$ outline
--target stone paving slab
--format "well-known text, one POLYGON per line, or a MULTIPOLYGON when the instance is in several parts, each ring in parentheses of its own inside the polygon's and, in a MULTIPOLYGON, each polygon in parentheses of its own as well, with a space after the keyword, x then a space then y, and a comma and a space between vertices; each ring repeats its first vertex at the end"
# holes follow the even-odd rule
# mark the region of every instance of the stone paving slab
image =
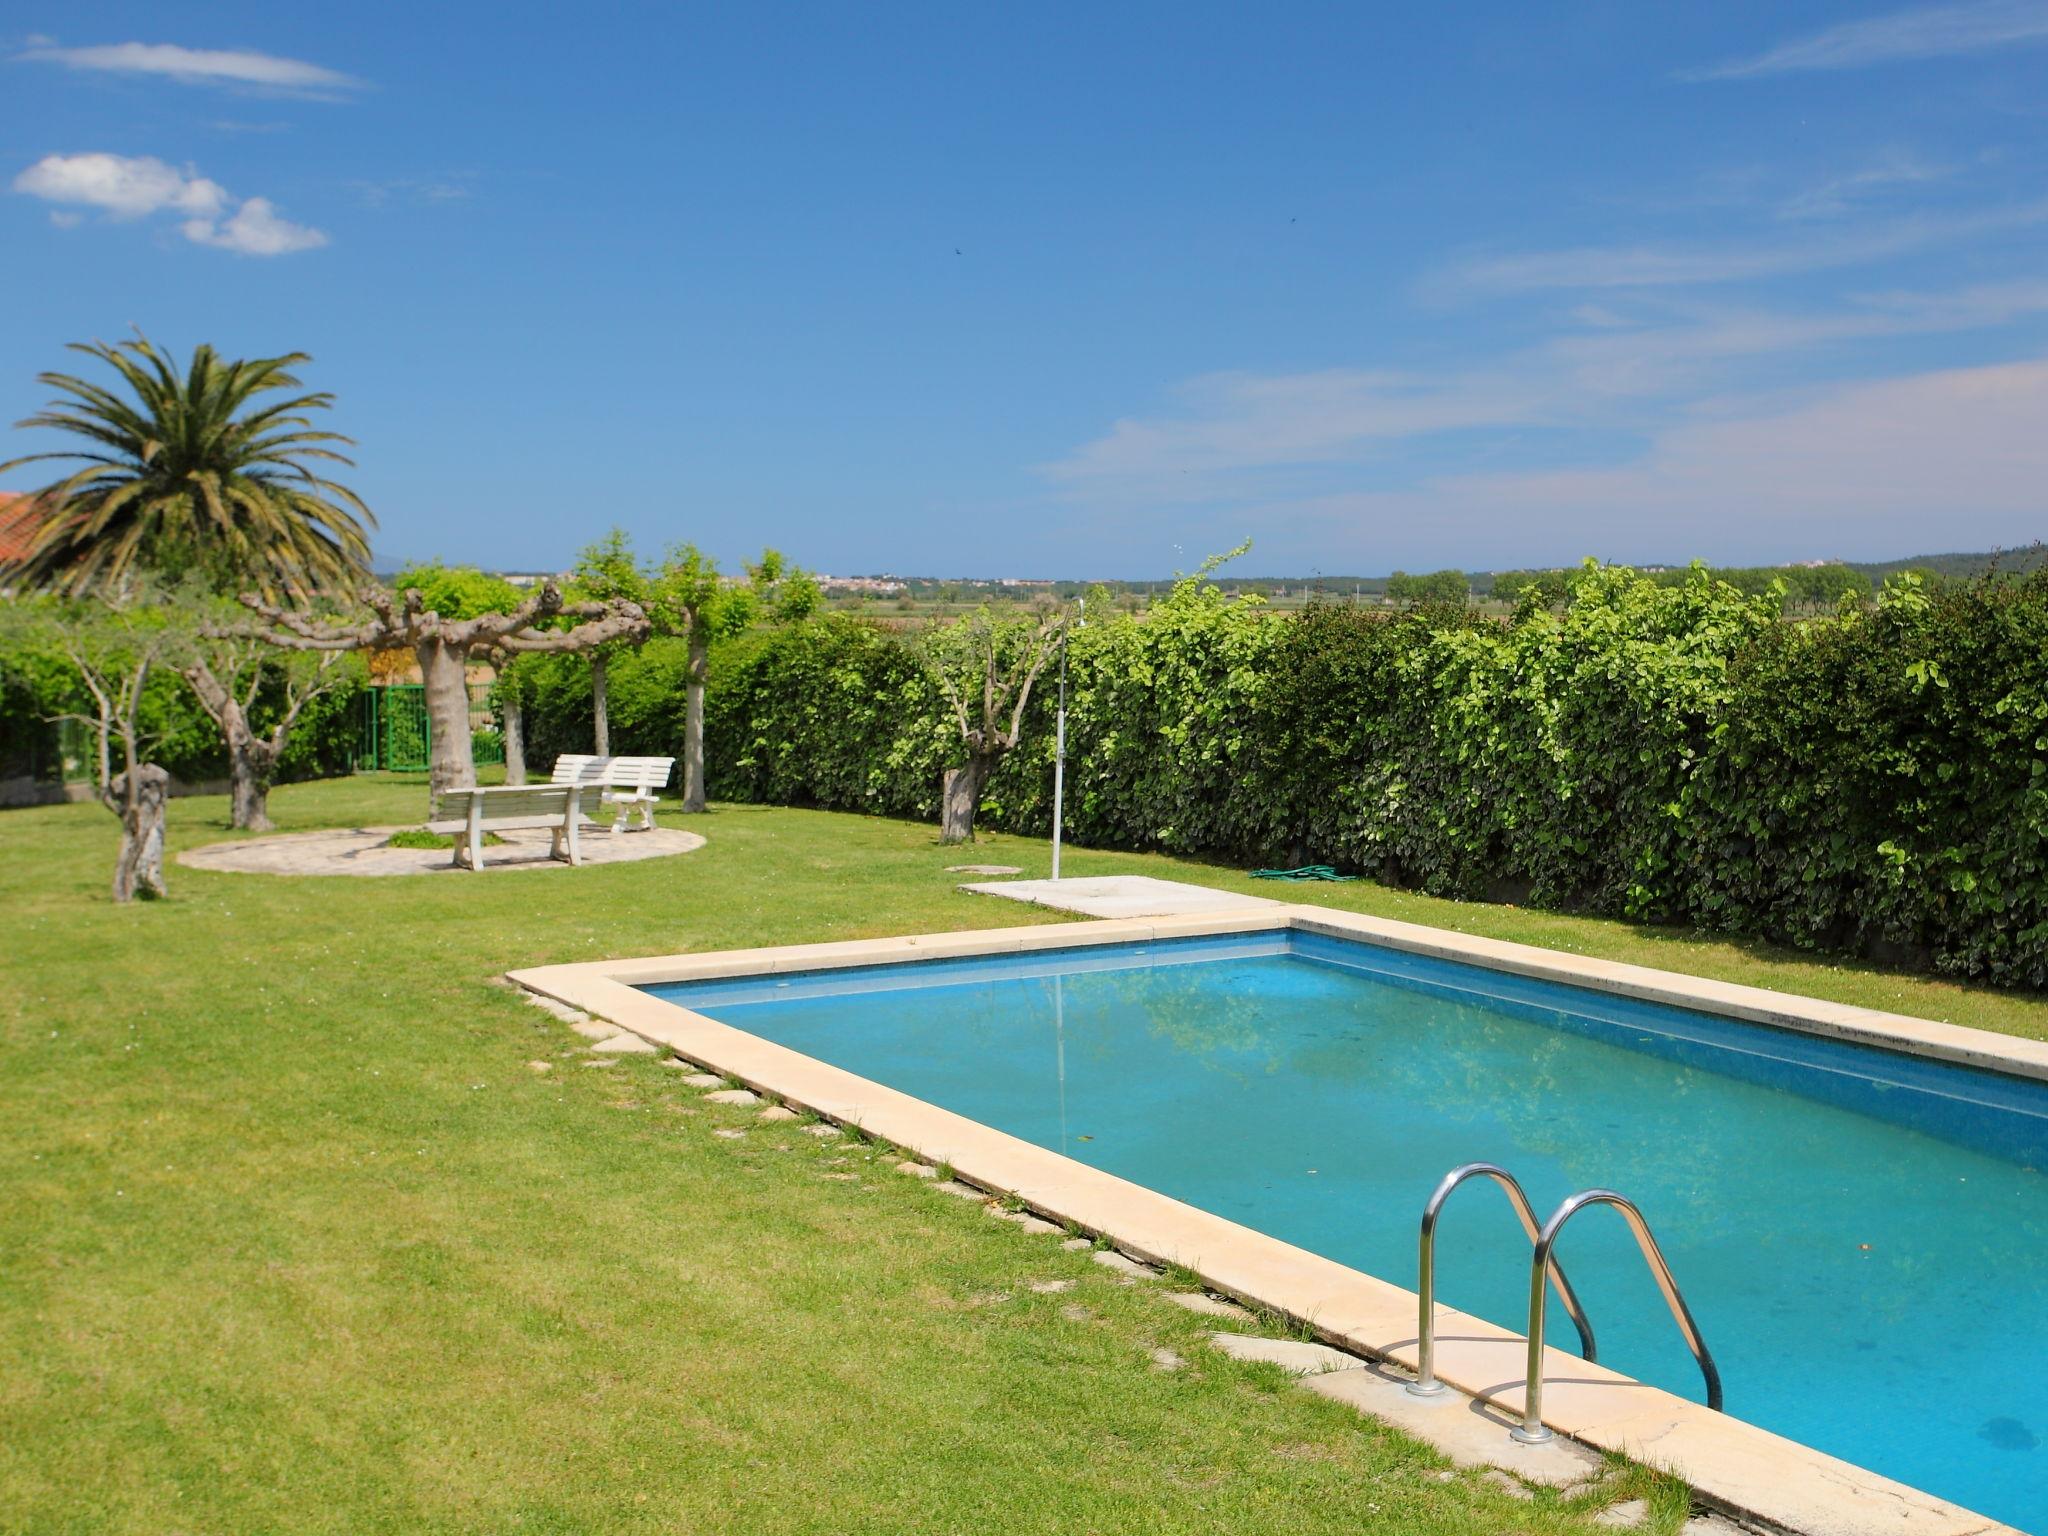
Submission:
POLYGON ((1302 1384, 1308 1389, 1396 1427, 1434 1446, 1457 1466, 1504 1468, 1525 1481, 1561 1488, 1599 1475, 1605 1466, 1600 1454, 1560 1436, 1534 1446, 1513 1440, 1508 1432, 1515 1420, 1462 1394, 1448 1390, 1436 1397, 1420 1398, 1406 1391, 1406 1379, 1377 1366, 1346 1356, 1353 1368, 1306 1375, 1302 1384))
MULTIPOLYGON (((451 850, 387 847, 389 836, 405 828, 375 827, 285 834, 216 843, 178 853, 179 865, 205 870, 284 875, 386 876, 472 873, 453 866, 451 850)), ((632 862, 687 853, 705 845, 701 835, 672 828, 614 834, 606 827, 585 830, 579 841, 584 866, 632 862)), ((551 857, 552 835, 547 829, 515 829, 498 832, 505 845, 486 848, 482 873, 571 867, 551 857)))
POLYGON ((1109 876, 1079 879, 1002 881, 964 884, 959 889, 1100 918, 1125 918, 1195 914, 1282 906, 1281 902, 1186 883, 1143 876, 1109 876))
POLYGON ((1221 1351, 1235 1359, 1275 1364, 1293 1374, 1303 1376, 1362 1369, 1365 1363, 1362 1359, 1325 1345, 1305 1341, 1216 1332, 1210 1335, 1211 1342, 1221 1351))

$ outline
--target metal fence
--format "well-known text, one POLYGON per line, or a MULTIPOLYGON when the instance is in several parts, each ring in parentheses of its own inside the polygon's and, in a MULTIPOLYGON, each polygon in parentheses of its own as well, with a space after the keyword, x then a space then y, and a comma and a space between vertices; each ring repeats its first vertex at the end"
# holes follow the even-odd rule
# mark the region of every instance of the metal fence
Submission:
MULTIPOLYGON (((398 684, 366 687, 359 699, 356 742, 350 764, 352 771, 425 772, 430 766, 432 728, 421 684, 398 684)), ((478 766, 504 763, 503 739, 489 699, 489 684, 471 683, 469 689, 472 755, 478 766)))

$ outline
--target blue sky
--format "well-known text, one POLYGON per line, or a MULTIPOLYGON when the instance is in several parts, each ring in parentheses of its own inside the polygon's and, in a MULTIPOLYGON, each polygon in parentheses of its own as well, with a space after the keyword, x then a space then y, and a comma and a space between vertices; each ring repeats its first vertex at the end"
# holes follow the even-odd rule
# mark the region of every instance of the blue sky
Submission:
POLYGON ((1250 536, 1248 571, 1343 572, 1621 560, 1860 558, 2024 543, 2048 534, 2048 0, 1983 0, 1921 8, 1781 3, 1396 6, 517 6, 40 5, 28 0, 2 34, 0 416, 27 415, 67 341, 143 330, 172 347, 314 354, 307 382, 336 392, 384 555, 552 569, 613 522, 648 548, 687 538, 732 561, 771 541, 814 569, 993 575, 1155 576, 1250 536))

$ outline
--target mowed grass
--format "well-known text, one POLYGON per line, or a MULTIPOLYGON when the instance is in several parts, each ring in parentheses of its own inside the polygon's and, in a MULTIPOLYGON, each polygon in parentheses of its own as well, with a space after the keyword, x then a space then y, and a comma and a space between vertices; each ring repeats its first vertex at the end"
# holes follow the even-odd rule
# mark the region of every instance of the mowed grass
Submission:
MULTIPOLYGON (((402 879, 291 879, 172 870, 172 900, 117 910, 106 899, 115 823, 95 806, 0 812, 4 974, 0 1020, 0 1531, 1358 1532, 1541 1532, 1591 1529, 1592 1500, 1515 1499, 1351 1413, 1202 1348, 1203 1323, 1154 1294, 894 1172, 890 1153, 707 1104, 649 1056, 592 1069, 582 1040, 494 979, 516 965, 1060 919, 956 892, 948 862, 992 860, 1044 871, 1044 845, 995 836, 963 856, 915 825, 812 812, 726 807, 691 822, 711 843, 691 856, 609 868, 402 879), (1152 1363, 1161 1346, 1190 1362, 1170 1373, 1152 1363)), ((1539 914, 1465 907, 1352 884, 1299 890, 1308 899, 2040 1034, 2041 1002, 1539 914)), ((283 829, 410 821, 423 809, 418 783, 367 778, 279 790, 272 809, 283 829)), ((1068 872, 1150 871, 1272 893, 1243 877, 1165 859, 1072 853, 1068 872)), ((1685 1505, 1677 1485, 1628 1469, 1607 1490, 1651 1497, 1655 1529, 1675 1530, 1685 1505)), ((175 802, 173 849, 225 838, 223 801, 175 802)))

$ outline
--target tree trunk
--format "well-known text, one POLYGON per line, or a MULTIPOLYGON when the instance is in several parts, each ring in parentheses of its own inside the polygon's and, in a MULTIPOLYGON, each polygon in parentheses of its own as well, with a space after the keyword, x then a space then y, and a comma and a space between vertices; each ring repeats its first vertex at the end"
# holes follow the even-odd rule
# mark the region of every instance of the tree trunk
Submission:
POLYGON ((241 700, 207 663, 200 660, 181 668, 181 674, 222 735, 230 766, 231 804, 231 827, 240 830, 268 831, 272 825, 267 817, 267 794, 282 741, 274 745, 258 739, 250 725, 241 700))
POLYGON ((610 756, 608 717, 608 696, 607 659, 601 650, 592 653, 591 666, 594 715, 594 753, 601 757, 610 756))
POLYGON ((708 643, 693 637, 689 644, 686 677, 686 713, 684 743, 684 795, 682 807, 684 812, 702 812, 706 810, 706 790, 704 774, 704 718, 706 679, 708 667, 708 643))
POLYGON ((467 650, 451 647, 436 638, 422 641, 414 648, 424 681, 424 693, 430 724, 430 787, 435 795, 450 789, 475 786, 466 673, 467 650))
POLYGON ((524 785, 528 779, 523 734, 523 705, 515 684, 508 684, 501 673, 499 699, 505 763, 505 782, 509 785, 524 785))
POLYGON ((941 843, 951 844, 970 840, 973 836, 974 820, 981 794, 994 763, 992 758, 972 754, 965 765, 946 770, 942 793, 941 843))
POLYGON ((153 899, 167 895, 163 866, 165 813, 168 795, 169 773, 154 763, 144 763, 114 778, 108 786, 108 802, 122 822, 122 837, 112 889, 114 902, 127 903, 139 896, 153 899))
POLYGON ((239 732, 229 736, 231 788, 231 826, 240 830, 267 831, 274 827, 267 815, 267 797, 275 770, 275 759, 267 744, 257 740, 243 723, 239 732))

